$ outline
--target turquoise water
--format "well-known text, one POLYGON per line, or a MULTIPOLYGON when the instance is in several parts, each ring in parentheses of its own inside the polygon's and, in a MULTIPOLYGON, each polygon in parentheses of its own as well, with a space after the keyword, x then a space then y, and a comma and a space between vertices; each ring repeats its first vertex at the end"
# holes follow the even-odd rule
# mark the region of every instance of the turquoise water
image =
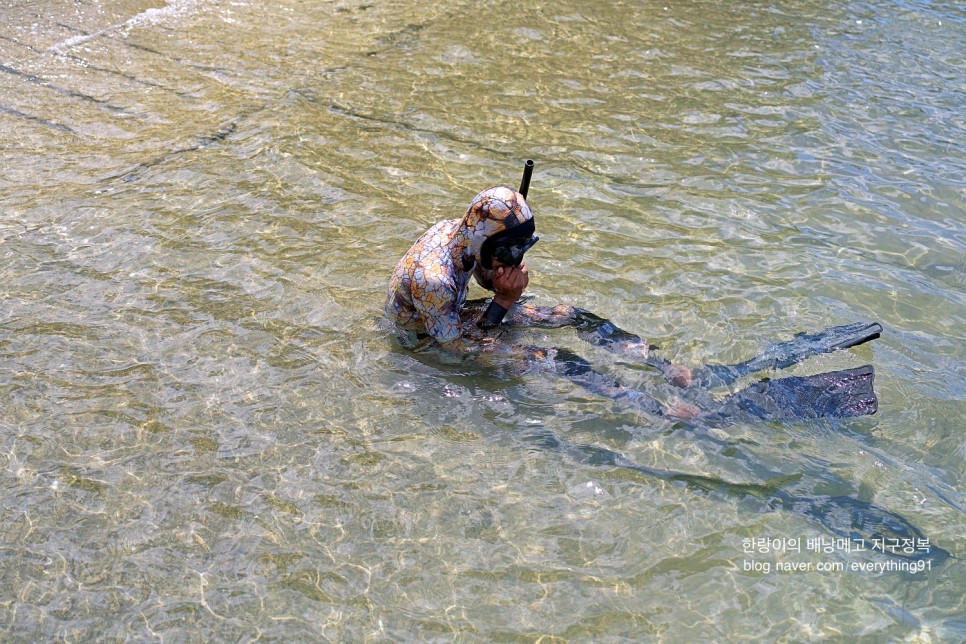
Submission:
MULTIPOLYGON (((250 2, 8 3, 1 7, 0 280, 0 632, 13 641, 53 640, 630 641, 866 639, 952 642, 966 637, 963 579, 966 286, 965 12, 955 3, 554 3, 283 2, 269 7, 250 2), (494 361, 447 361, 403 352, 379 325, 385 285, 397 258, 434 222, 461 215, 473 194, 494 183, 516 183, 526 157, 538 164, 529 195, 542 241, 528 254, 534 302, 586 307, 661 346, 665 357, 686 365, 747 359, 772 340, 856 320, 877 320, 886 328, 881 340, 795 366, 793 375, 874 364, 881 411, 873 417, 830 422, 740 424, 724 430, 692 430, 598 398, 570 383, 494 361), (748 484, 779 481, 794 496, 850 496, 903 516, 954 558, 922 571, 874 569, 893 560, 869 553, 809 551, 805 543, 835 536, 817 521, 726 490, 707 492, 553 450, 548 439, 608 449, 646 467, 748 484), (802 552, 747 552, 753 540, 800 540, 802 552)), ((676 395, 652 372, 588 346, 567 329, 524 334, 526 342, 576 350, 608 374, 668 401, 676 395)))

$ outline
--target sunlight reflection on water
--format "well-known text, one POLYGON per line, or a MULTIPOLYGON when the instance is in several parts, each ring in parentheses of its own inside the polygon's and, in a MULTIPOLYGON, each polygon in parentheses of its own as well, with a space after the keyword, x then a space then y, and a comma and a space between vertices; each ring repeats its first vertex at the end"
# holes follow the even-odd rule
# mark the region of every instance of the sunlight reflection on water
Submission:
MULTIPOLYGON (((916 3, 772 6, 405 5, 121 2, 82 8, 51 2, 5 8, 0 125, 7 141, 0 185, 0 266, 5 296, 0 328, 3 518, 0 614, 12 638, 73 639, 476 639, 728 639, 747 632, 794 640, 841 633, 881 638, 962 638, 962 571, 958 558, 927 574, 745 572, 743 539, 827 539, 823 525, 722 487, 708 493, 628 469, 599 466, 547 448, 552 440, 612 450, 643 467, 757 485, 786 476, 788 495, 856 497, 901 515, 962 558, 965 249, 962 10, 916 3), (813 359, 790 373, 802 375, 874 363, 881 411, 873 418, 798 424, 752 423, 702 433, 613 404, 564 381, 473 360, 449 362, 404 352, 378 323, 387 277, 397 259, 431 223, 458 215, 481 187, 518 181, 521 161, 538 160, 530 195, 542 241, 528 254, 536 302, 581 305, 660 345, 668 358, 688 365, 746 360, 770 341, 854 320, 879 320, 886 331, 874 344, 813 359)), ((671 397, 652 372, 596 350, 561 330, 530 334, 533 342, 574 349, 626 384, 671 397)), ((795 561, 852 563, 873 555, 804 552, 795 561)))

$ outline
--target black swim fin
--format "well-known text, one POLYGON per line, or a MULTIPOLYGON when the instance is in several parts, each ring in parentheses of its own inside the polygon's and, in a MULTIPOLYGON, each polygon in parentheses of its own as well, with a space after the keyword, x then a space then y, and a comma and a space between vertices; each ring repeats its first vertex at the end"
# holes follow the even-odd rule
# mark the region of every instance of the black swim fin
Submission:
POLYGON ((692 370, 692 386, 710 387, 730 384, 749 374, 766 369, 783 369, 793 365, 811 356, 856 346, 880 337, 883 329, 879 323, 853 323, 853 324, 831 327, 814 334, 801 333, 789 341, 777 343, 769 347, 756 358, 734 365, 708 365, 692 370))
POLYGON ((694 420, 699 424, 722 427, 744 420, 797 420, 817 418, 841 418, 875 414, 878 408, 878 403, 874 388, 874 370, 871 364, 853 369, 823 373, 812 376, 802 377, 797 376, 766 380, 753 384, 722 401, 714 408, 702 413, 694 420))

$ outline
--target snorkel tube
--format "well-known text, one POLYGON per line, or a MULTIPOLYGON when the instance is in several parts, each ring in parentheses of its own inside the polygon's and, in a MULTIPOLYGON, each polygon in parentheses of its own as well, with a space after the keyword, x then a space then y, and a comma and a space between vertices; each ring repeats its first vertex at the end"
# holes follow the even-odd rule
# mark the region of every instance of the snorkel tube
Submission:
POLYGON ((525 163, 523 175, 519 190, 517 191, 526 199, 534 166, 534 161, 531 159, 527 159, 525 163))
MULTIPOLYGON (((514 266, 519 266, 522 262, 523 256, 539 239, 537 235, 532 235, 529 241, 524 244, 513 244, 509 246, 496 249, 494 252, 494 257, 503 263, 514 266)), ((526 199, 534 166, 534 160, 528 159, 525 163, 523 175, 518 192, 526 199)))
MULTIPOLYGON (((498 247, 493 250, 493 257, 502 263, 511 266, 519 266, 522 262, 524 253, 540 239, 535 235, 525 242, 519 242, 498 247)), ((488 329, 499 325, 509 310, 498 304, 494 299, 488 306, 484 314, 478 322, 478 327, 482 329, 488 329)), ((527 159, 524 166, 523 176, 518 192, 526 199, 535 162, 531 159, 527 159)), ((532 227, 532 219, 528 222, 532 227)), ((484 265, 490 263, 486 259, 484 265)))

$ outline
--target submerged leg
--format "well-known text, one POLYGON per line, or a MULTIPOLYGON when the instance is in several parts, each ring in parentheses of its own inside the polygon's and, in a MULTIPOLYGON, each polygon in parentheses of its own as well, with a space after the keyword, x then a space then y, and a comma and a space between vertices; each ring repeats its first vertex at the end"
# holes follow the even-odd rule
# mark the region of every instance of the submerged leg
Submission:
MULTIPOLYGON (((520 302, 511 307, 503 323, 513 327, 552 329, 567 327, 574 327, 582 339, 594 345, 607 347, 620 343, 645 344, 639 336, 621 329, 609 321, 583 309, 569 305, 545 306, 534 305, 524 302, 520 302)), ((485 310, 488 302, 485 298, 466 302, 464 309, 474 316, 477 311, 481 313, 485 310)))
POLYGON ((588 361, 575 353, 565 349, 557 349, 552 352, 553 367, 558 374, 594 393, 616 401, 636 407, 651 414, 661 416, 666 415, 670 410, 666 409, 652 397, 643 392, 625 387, 612 379, 596 371, 588 361))
MULTIPOLYGON (((624 358, 653 367, 662 373, 669 382, 680 387, 687 387, 690 382, 690 370, 680 366, 652 353, 654 346, 650 346, 639 336, 618 327, 610 321, 583 309, 567 305, 559 305, 552 307, 531 305, 526 303, 521 303, 512 307, 504 321, 507 325, 515 327, 550 329, 569 327, 576 330, 578 337, 592 345, 601 347, 624 358)), ((466 308, 471 311, 478 309, 482 312, 485 308, 487 300, 475 300, 466 303, 466 308)))
MULTIPOLYGON (((653 353, 654 346, 649 346, 641 337, 618 327, 610 321, 583 309, 566 305, 544 307, 521 303, 512 308, 506 322, 512 326, 536 328, 551 328, 574 327, 582 340, 605 349, 623 357, 654 368, 661 372, 669 383, 682 388, 697 386, 706 388, 731 384, 740 378, 765 369, 781 370, 812 356, 857 346, 880 337, 883 329, 879 323, 856 323, 832 327, 813 334, 799 333, 792 340, 771 344, 758 357, 733 365, 710 364, 690 370, 653 353)), ((485 306, 485 300, 469 302, 468 307, 485 306)), ((793 379, 788 379, 788 385, 803 384, 793 379)), ((810 386, 819 386, 817 381, 810 386)))
POLYGON ((766 348, 758 357, 733 365, 719 365, 711 364, 693 370, 693 383, 703 386, 727 385, 748 374, 767 369, 783 369, 802 361, 808 357, 856 346, 880 337, 883 328, 877 323, 853 323, 853 324, 831 327, 814 334, 799 333, 791 340, 774 344, 766 348))
POLYGON ((731 384, 740 378, 759 371, 784 369, 813 356, 857 346, 878 338, 883 330, 879 323, 856 323, 831 327, 813 334, 799 333, 792 340, 771 344, 759 355, 749 360, 732 365, 711 364, 691 370, 686 378, 682 372, 687 370, 653 353, 655 346, 649 345, 639 336, 618 327, 610 321, 583 309, 564 305, 545 307, 522 304, 514 308, 508 322, 516 326, 543 328, 574 327, 581 339, 593 345, 601 347, 621 356, 650 366, 661 372, 670 383, 681 387, 694 386, 711 387, 731 384))
POLYGON ((869 366, 802 377, 797 376, 760 381, 720 401, 708 401, 698 407, 688 404, 681 404, 665 407, 646 393, 626 387, 595 370, 587 360, 569 350, 561 349, 549 352, 539 349, 527 349, 542 355, 550 355, 556 372, 592 392, 620 403, 632 406, 654 415, 681 418, 699 426, 724 428, 738 422, 754 420, 785 420, 796 421, 818 418, 841 418, 875 414, 877 410, 877 399, 874 389, 874 368, 869 366))

